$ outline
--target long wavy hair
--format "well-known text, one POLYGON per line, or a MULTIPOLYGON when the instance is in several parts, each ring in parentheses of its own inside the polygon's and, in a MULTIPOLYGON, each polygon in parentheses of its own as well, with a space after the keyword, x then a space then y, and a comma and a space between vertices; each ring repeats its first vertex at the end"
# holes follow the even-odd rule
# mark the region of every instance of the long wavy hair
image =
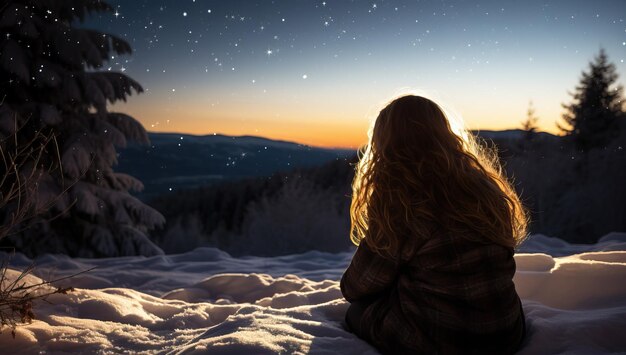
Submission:
POLYGON ((409 95, 395 99, 380 112, 370 133, 369 144, 362 150, 355 174, 351 207, 351 241, 357 245, 365 239, 370 248, 382 255, 397 256, 406 238, 430 238, 434 228, 440 228, 478 242, 493 243, 514 249, 526 236, 528 215, 515 191, 502 172, 495 150, 479 145, 473 135, 461 128, 455 132, 441 107, 427 98, 409 95))

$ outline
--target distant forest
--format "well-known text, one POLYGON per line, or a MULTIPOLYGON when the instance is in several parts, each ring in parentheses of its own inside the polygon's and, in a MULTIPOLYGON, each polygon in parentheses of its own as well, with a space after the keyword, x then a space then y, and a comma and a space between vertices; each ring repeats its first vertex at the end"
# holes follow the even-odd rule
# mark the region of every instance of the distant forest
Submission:
MULTIPOLYGON (((351 159, 340 159, 320 167, 276 174, 268 178, 257 178, 238 181, 170 194, 150 201, 151 206, 163 213, 168 222, 165 227, 152 233, 156 243, 168 253, 182 252, 200 246, 217 247, 235 255, 276 255, 300 252, 312 249, 334 252, 347 249, 349 245, 349 207, 355 157, 351 159)), ((531 234, 539 233, 577 243, 592 243, 608 232, 626 230, 626 153, 626 130, 623 126, 614 140, 604 147, 582 152, 570 143, 570 137, 560 137, 542 134, 520 135, 502 139, 486 140, 487 144, 496 146, 508 176, 513 179, 515 186, 532 215, 531 234)))
POLYGON ((183 190, 154 199, 148 203, 169 218, 165 228, 153 231, 153 239, 167 253, 176 253, 202 246, 217 247, 234 255, 278 255, 301 252, 315 249, 334 252, 345 250, 351 245, 347 237, 349 228, 349 211, 353 165, 356 161, 356 156, 352 159, 340 158, 317 168, 298 169, 288 173, 278 173, 268 177, 253 178, 213 185, 197 189, 183 190))

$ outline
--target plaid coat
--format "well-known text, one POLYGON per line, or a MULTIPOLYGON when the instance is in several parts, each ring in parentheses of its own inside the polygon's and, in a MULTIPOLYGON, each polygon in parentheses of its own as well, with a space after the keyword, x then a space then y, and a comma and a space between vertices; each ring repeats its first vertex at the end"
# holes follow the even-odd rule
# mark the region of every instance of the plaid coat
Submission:
POLYGON ((524 317, 519 298, 512 280, 515 270, 513 250, 493 244, 482 244, 442 232, 427 240, 404 248, 403 255, 395 261, 381 256, 370 249, 365 241, 360 244, 348 268, 343 275, 340 284, 343 295, 348 302, 363 301, 369 303, 362 316, 360 324, 364 337, 384 353, 464 353, 510 353, 516 350, 524 335, 524 317))

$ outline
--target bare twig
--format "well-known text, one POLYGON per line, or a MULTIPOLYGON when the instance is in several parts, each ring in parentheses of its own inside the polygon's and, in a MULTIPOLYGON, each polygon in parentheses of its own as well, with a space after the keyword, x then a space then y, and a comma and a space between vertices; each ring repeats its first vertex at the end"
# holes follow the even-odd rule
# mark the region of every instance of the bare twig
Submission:
MULTIPOLYGON (((57 139, 53 133, 45 134, 38 132, 30 139, 21 143, 18 138, 19 133, 24 127, 26 123, 19 126, 15 118, 14 134, 10 136, 0 140, 0 159, 2 159, 3 173, 0 174, 0 209, 5 211, 4 220, 0 222, 0 239, 10 235, 19 234, 31 226, 31 221, 51 210, 62 197, 81 179, 79 178, 66 186, 62 170, 61 171, 61 191, 53 198, 49 199, 43 203, 38 199, 40 183, 45 175, 61 168, 61 159, 57 139), (50 146, 56 151, 52 155, 58 160, 46 164, 44 156, 50 146)), ((47 216, 47 220, 53 220, 66 214, 77 201, 73 201, 61 211, 55 211, 55 215, 47 216)))

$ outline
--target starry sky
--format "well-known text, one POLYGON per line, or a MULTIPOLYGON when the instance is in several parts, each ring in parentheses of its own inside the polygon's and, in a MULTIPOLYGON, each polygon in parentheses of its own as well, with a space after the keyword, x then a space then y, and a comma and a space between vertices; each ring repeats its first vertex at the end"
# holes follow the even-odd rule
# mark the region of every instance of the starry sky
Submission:
POLYGON ((231 0, 109 0, 116 13, 92 16, 83 26, 102 30, 125 38, 135 50, 132 56, 112 57, 107 70, 122 71, 140 82, 147 92, 113 108, 133 115, 150 131, 202 134, 255 135, 327 147, 357 147, 366 142, 369 123, 387 102, 400 94, 415 93, 427 95, 459 114, 469 128, 497 130, 520 127, 531 100, 539 120, 540 130, 557 133, 556 123, 563 111, 561 104, 569 101, 582 72, 601 48, 605 48, 611 61, 616 64, 622 84, 626 73, 626 0, 486 1, 231 0))

